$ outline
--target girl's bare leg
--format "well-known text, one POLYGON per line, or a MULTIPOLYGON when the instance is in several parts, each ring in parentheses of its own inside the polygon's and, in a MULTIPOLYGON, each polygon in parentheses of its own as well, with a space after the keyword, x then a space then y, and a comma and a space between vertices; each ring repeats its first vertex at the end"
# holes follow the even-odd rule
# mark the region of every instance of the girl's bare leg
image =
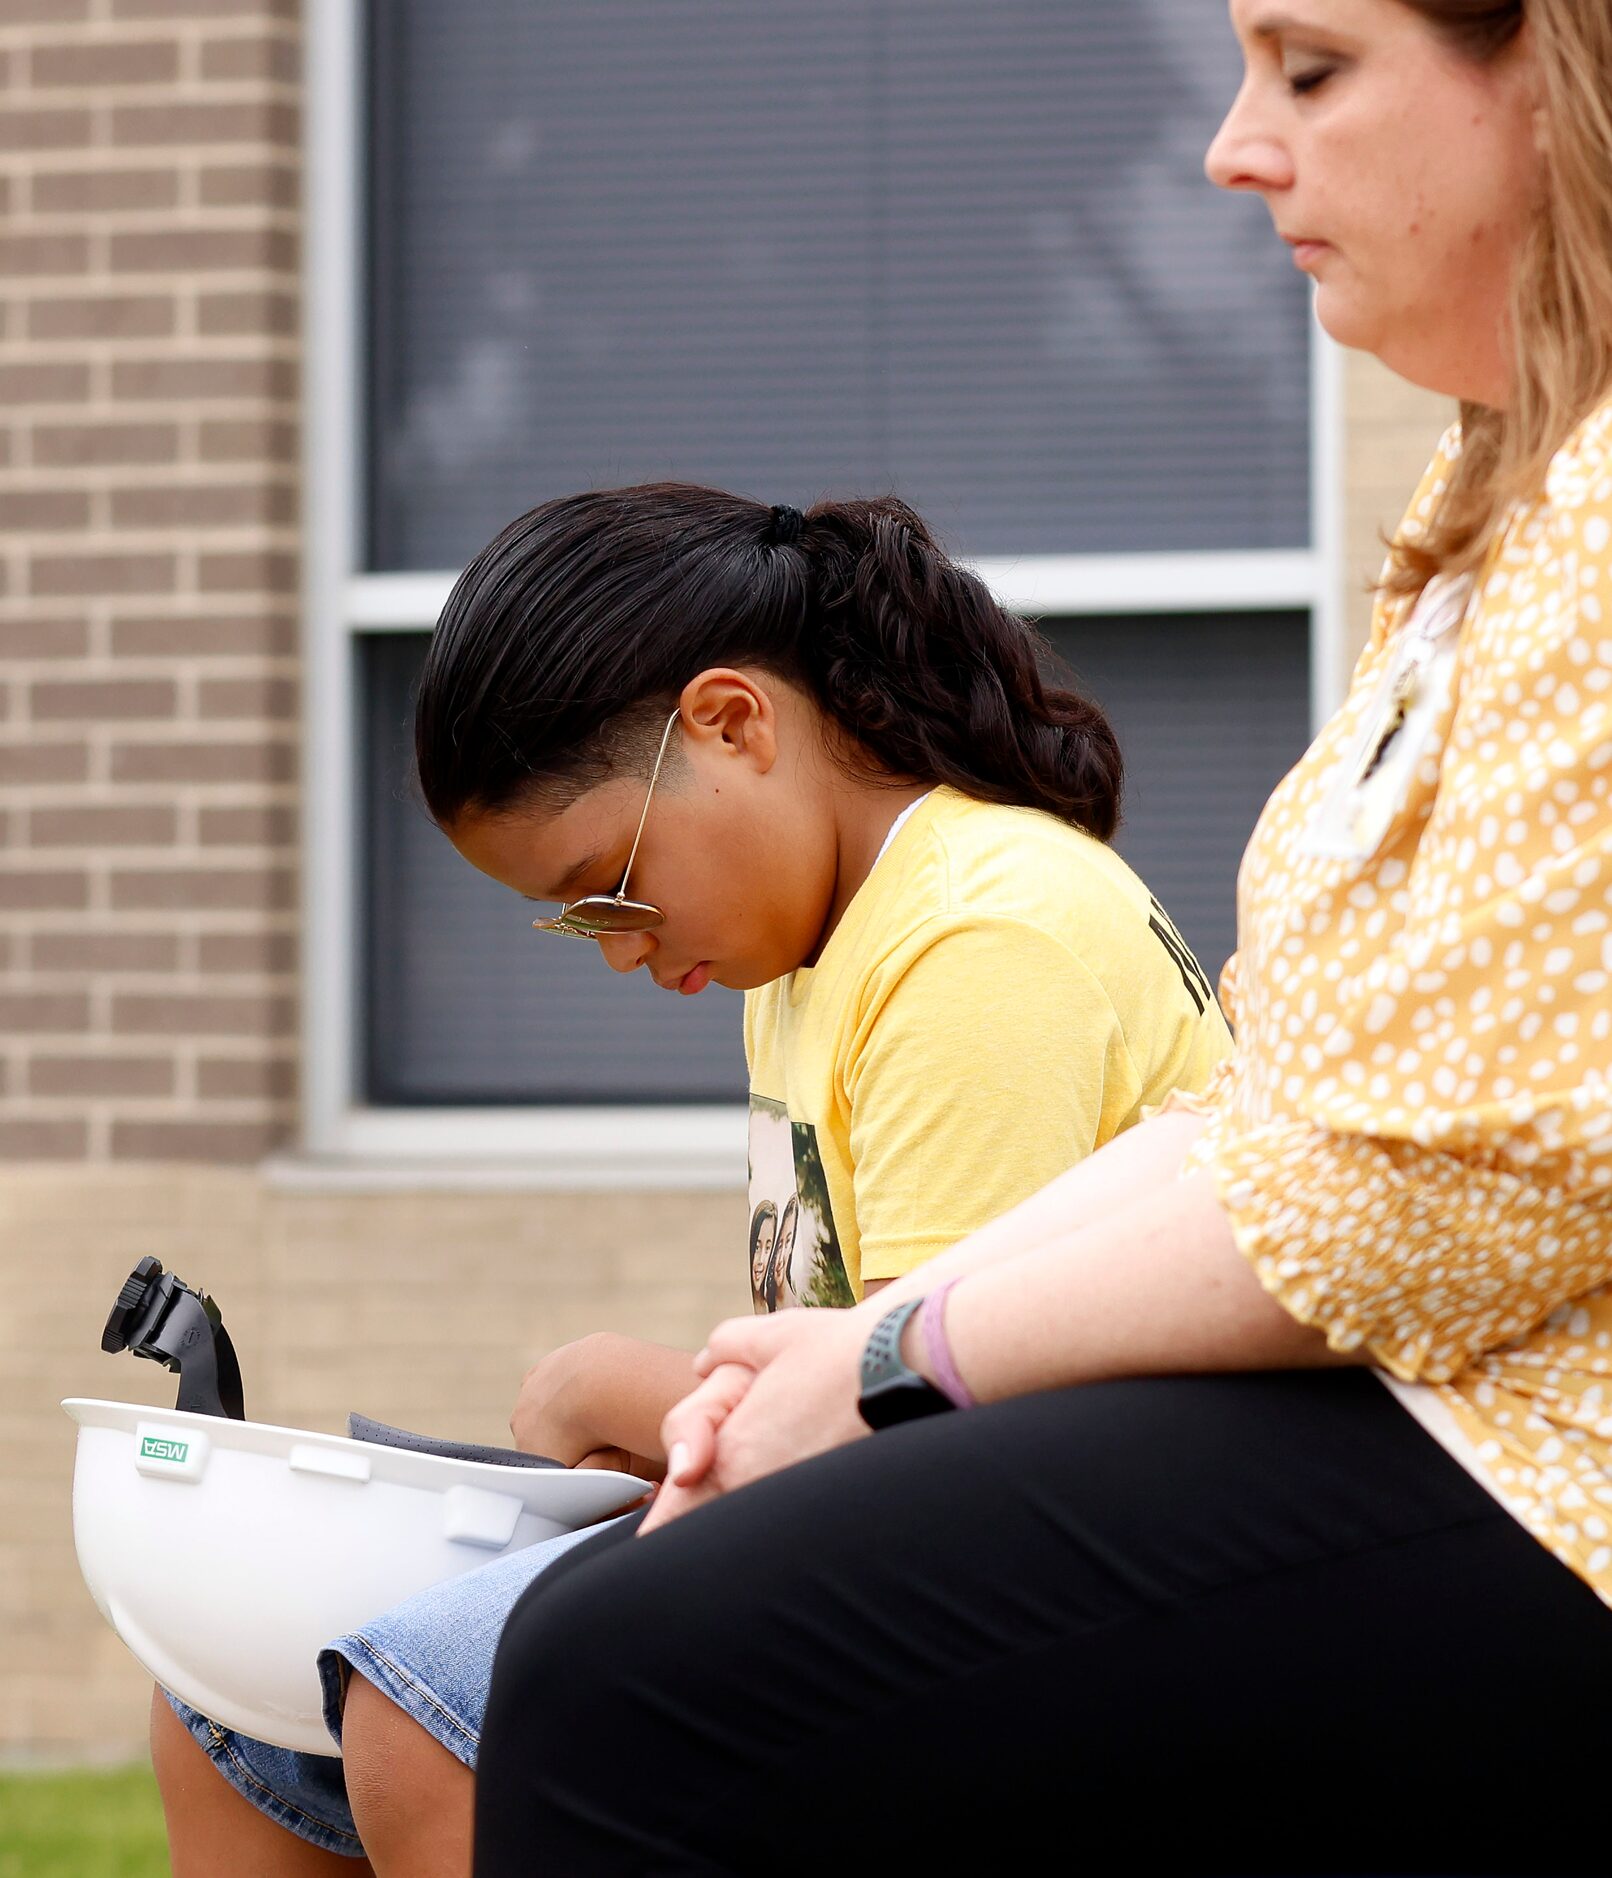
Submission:
POLYGON ((276 1824, 226 1783, 158 1690, 153 1697, 150 1737, 153 1767, 165 1807, 173 1878, 301 1878, 375 1878, 370 1863, 317 1848, 276 1824))
POLYGON ((349 1799, 357 1827, 379 1878, 471 1878, 475 1778, 471 1771, 365 1677, 350 1677, 343 1715, 342 1736, 349 1799))

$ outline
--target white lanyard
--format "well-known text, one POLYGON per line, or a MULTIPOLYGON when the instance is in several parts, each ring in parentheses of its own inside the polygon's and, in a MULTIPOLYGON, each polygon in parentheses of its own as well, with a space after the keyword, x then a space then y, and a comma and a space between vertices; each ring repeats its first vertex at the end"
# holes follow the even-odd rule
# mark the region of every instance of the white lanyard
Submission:
POLYGON ((1362 717, 1359 731, 1330 782, 1302 843, 1305 853, 1325 858, 1362 861, 1374 854, 1408 800, 1420 757, 1446 714, 1451 699, 1459 634, 1473 593, 1472 577, 1451 580, 1440 576, 1429 582, 1403 631, 1362 717))

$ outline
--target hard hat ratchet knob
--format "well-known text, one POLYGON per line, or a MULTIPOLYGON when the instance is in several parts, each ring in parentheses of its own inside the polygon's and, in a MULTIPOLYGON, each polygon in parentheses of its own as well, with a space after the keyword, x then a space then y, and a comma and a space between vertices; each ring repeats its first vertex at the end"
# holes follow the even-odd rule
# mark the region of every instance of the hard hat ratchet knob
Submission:
POLYGON ((123 1350, 156 1361, 180 1375, 177 1410, 245 1420, 239 1363, 217 1306, 205 1292, 190 1287, 150 1256, 142 1257, 120 1289, 102 1332, 101 1349, 113 1354, 123 1350))

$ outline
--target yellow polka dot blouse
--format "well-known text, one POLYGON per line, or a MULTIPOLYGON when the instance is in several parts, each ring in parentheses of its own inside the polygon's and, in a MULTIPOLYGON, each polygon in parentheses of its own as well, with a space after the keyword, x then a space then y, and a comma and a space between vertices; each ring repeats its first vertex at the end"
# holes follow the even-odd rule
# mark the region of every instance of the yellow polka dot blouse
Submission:
MULTIPOLYGON (((1439 583, 1416 605, 1383 599, 1345 706, 1267 804, 1238 875, 1240 949, 1221 987, 1239 1047, 1199 1103, 1210 1115, 1190 1164, 1211 1169, 1238 1242, 1266 1289, 1341 1350, 1363 1349, 1395 1378, 1435 1385, 1500 1496, 1529 1529, 1612 1603, 1612 730, 1612 405, 1605 406, 1554 459, 1543 498, 1513 516, 1474 583, 1439 583)), ((1452 431, 1423 481, 1405 526, 1426 525, 1460 445, 1452 431)))

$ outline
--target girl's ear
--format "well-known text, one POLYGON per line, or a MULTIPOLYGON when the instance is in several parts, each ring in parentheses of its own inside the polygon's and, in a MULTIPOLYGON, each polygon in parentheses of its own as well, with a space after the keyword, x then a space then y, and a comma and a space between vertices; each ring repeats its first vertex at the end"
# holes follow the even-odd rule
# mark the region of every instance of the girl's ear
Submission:
POLYGON ((710 755, 742 760, 759 774, 766 774, 778 759, 779 713, 773 689, 761 674, 730 668, 711 668, 692 679, 684 688, 678 701, 687 734, 710 755))

